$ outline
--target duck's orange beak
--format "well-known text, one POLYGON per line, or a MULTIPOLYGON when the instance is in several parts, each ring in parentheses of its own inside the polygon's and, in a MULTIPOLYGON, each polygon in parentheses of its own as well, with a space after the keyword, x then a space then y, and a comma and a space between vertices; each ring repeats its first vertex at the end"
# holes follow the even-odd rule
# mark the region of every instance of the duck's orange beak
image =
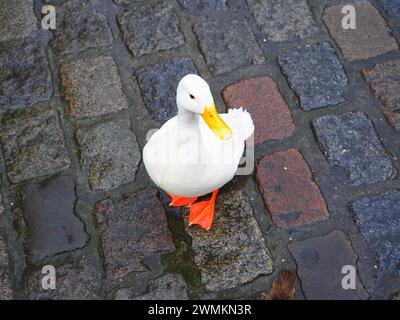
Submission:
POLYGON ((218 113, 214 102, 211 107, 206 106, 205 109, 204 113, 201 115, 204 120, 217 137, 218 137, 223 140, 227 140, 231 138, 233 135, 233 133, 230 127, 226 124, 218 113))

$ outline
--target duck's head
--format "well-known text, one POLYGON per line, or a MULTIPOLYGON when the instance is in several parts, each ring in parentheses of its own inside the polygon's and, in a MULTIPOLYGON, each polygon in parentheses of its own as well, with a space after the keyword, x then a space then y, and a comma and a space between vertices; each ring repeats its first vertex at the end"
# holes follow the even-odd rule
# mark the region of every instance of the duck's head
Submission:
POLYGON ((194 74, 188 74, 182 78, 178 85, 177 92, 177 105, 180 113, 190 112, 201 115, 201 116, 216 136, 223 140, 231 139, 233 133, 230 127, 226 124, 218 113, 209 86, 206 81, 199 76, 194 74))

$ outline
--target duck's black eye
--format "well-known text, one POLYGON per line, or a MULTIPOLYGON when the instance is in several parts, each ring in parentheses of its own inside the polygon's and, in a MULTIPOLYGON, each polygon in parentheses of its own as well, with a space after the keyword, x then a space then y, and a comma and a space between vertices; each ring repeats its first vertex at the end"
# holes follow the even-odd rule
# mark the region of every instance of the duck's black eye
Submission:
POLYGON ((190 96, 191 99, 195 99, 195 98, 191 93, 190 96))

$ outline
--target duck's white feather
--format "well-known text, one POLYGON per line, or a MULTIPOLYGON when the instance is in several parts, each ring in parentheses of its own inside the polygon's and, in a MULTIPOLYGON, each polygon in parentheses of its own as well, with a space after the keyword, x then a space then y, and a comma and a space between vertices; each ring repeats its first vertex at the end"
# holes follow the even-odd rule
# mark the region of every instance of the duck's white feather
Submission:
POLYGON ((244 150, 244 141, 254 132, 254 125, 248 112, 241 108, 237 109, 231 109, 226 113, 220 115, 234 133, 230 140, 222 140, 215 135, 199 115, 193 132, 185 132, 179 129, 178 115, 169 120, 150 138, 143 151, 143 160, 147 171, 154 182, 164 190, 175 195, 186 197, 191 197, 204 195, 223 186, 233 178, 237 170, 239 162, 244 150))

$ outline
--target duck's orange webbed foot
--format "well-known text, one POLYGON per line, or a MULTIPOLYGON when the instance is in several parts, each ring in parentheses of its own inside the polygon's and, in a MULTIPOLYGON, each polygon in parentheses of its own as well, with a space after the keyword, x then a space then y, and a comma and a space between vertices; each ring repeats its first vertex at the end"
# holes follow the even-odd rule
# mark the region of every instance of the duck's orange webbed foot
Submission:
POLYGON ((174 194, 168 193, 167 193, 171 198, 171 203, 168 205, 176 207, 185 206, 186 206, 190 207, 197 199, 198 197, 187 198, 173 195, 174 194))
POLYGON ((215 209, 215 201, 219 190, 218 189, 213 191, 211 199, 207 201, 202 201, 194 204, 190 206, 189 222, 189 226, 195 224, 199 225, 208 231, 211 227, 214 219, 215 209))

